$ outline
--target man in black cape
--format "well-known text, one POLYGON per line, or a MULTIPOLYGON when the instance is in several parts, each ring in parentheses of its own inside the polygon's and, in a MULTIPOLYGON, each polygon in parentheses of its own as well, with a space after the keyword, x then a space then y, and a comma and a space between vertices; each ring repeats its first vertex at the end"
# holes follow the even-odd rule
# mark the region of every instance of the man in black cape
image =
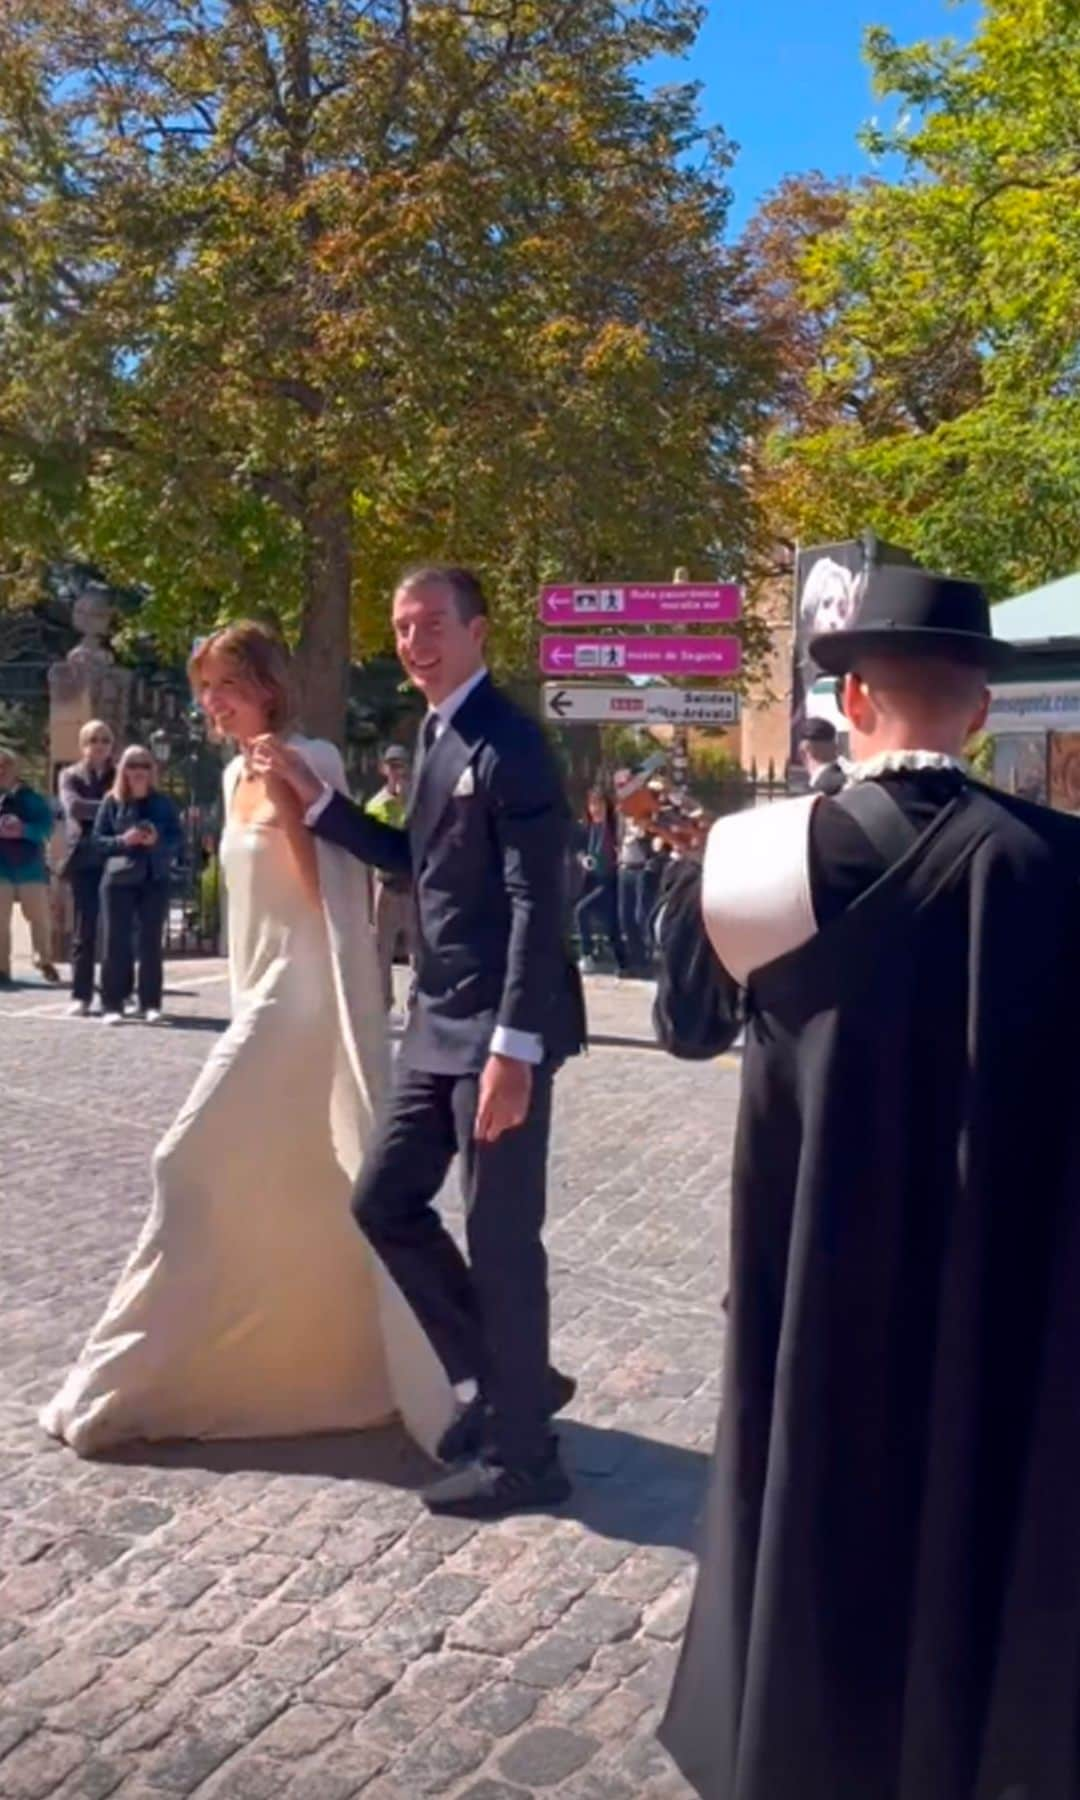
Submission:
POLYGON ((701 878, 687 867, 661 918, 660 1037, 677 1055, 714 1055, 746 1024, 743 1090, 733 1180, 732 1289, 723 1403, 694 1606, 661 1739, 706 1800, 1076 1800, 1080 1793, 1080 1131, 1076 1037, 1080 1011, 1080 822, 975 784, 958 758, 985 715, 987 673, 1001 656, 979 588, 904 568, 874 570, 854 626, 815 643, 812 654, 842 681, 856 764, 850 789, 744 813, 714 827, 701 878))

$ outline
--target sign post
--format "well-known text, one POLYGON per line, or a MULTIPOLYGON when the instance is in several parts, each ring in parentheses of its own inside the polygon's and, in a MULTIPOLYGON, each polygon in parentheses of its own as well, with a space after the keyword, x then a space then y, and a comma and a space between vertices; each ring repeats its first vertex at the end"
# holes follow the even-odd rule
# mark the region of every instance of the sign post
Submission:
POLYGON ((548 682, 542 689, 544 716, 565 724, 616 724, 646 726, 661 725, 683 730, 691 726, 724 728, 737 724, 740 716, 740 696, 729 689, 693 689, 670 686, 590 686, 548 682))
POLYGON ((569 584, 544 586, 538 599, 542 623, 559 628, 568 635, 543 635, 540 645, 540 670, 559 679, 545 684, 543 694, 545 717, 565 723, 664 725, 674 728, 670 759, 675 788, 685 788, 689 770, 689 730, 692 726, 725 727, 738 723, 740 697, 731 691, 644 685, 651 676, 665 683, 731 677, 741 669, 741 640, 718 634, 716 627, 740 618, 743 595, 737 584, 691 583, 687 570, 679 567, 670 583, 569 584), (623 686, 579 686, 574 678, 595 680, 622 678, 623 686), (635 627, 668 627, 667 631, 635 631, 635 627), (712 627, 690 636, 687 627, 712 627))
POLYGON ((544 674, 565 678, 617 676, 660 677, 671 679, 720 678, 737 673, 741 665, 741 643, 734 637, 645 636, 577 637, 548 635, 541 639, 540 662, 544 674))
POLYGON ((542 623, 564 629, 605 624, 680 626, 731 623, 740 617, 743 594, 736 584, 690 584, 685 571, 678 571, 674 583, 661 585, 629 584, 605 586, 547 586, 541 591, 540 616, 542 623))
MULTIPOLYGON (((684 724, 674 730, 672 745, 672 773, 677 790, 685 787, 689 773, 689 730, 684 724)), ((689 581, 688 571, 682 566, 674 571, 673 581, 676 586, 684 589, 689 581)))

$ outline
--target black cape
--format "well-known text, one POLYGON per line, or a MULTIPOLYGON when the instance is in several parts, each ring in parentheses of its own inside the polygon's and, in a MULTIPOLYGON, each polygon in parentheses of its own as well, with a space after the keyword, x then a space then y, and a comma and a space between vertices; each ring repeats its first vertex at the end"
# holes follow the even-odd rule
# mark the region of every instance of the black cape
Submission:
MULTIPOLYGON (((1080 837, 1076 822, 966 787, 898 864, 812 941, 751 977, 742 1101, 733 1180, 732 1302, 722 1416, 708 1500, 697 1593, 661 1739, 706 1800, 1076 1800, 1080 1793, 1080 837)), ((717 1043, 729 1033, 735 1010, 722 982, 707 999, 717 1043)), ((661 985, 661 1027, 679 1009, 661 985)), ((668 930, 687 932, 675 908, 668 930)))

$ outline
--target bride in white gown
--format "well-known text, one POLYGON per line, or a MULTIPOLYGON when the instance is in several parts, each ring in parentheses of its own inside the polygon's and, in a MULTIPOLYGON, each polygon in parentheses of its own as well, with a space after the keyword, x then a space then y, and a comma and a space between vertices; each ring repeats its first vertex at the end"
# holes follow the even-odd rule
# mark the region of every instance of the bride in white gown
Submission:
MULTIPOLYGON (((154 1198, 142 1234, 102 1316, 59 1392, 41 1411, 42 1426, 85 1456, 129 1440, 277 1436, 360 1429, 400 1412, 413 1436, 431 1453, 452 1413, 453 1398, 441 1365, 408 1306, 351 1218, 349 1199, 388 1074, 388 1046, 363 870, 353 859, 307 834, 291 796, 248 776, 242 754, 225 771, 222 861, 226 876, 233 1017, 153 1158, 154 1198)), ((241 623, 204 642, 192 660, 195 689, 218 731, 241 742, 281 725, 289 676, 285 652, 262 626, 241 623)), ((344 788, 342 759, 329 743, 293 737, 319 775, 344 788)))

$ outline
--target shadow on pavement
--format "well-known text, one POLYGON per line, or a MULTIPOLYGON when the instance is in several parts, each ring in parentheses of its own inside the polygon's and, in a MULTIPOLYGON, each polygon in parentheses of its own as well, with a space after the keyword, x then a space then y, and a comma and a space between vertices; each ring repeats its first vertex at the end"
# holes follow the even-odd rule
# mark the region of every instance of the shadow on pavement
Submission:
POLYGON ((245 1472, 264 1472, 270 1475, 298 1475, 369 1482, 399 1488, 414 1489, 431 1479, 431 1464, 396 1423, 359 1432, 289 1438, 241 1439, 134 1444, 122 1447, 100 1459, 116 1465, 201 1470, 223 1475, 245 1472))
POLYGON ((221 1035, 227 1028, 230 1021, 226 1018, 194 1014, 170 1014, 159 1029, 175 1032, 201 1032, 221 1035))
MULTIPOLYGON (((690 1550, 694 1545, 697 1519, 704 1497, 709 1459, 704 1453, 619 1430, 596 1427, 572 1420, 561 1422, 559 1433, 566 1461, 575 1481, 574 1493, 554 1516, 575 1519, 599 1535, 642 1545, 690 1550)), ((351 1480, 413 1491, 432 1479, 432 1465, 397 1425, 362 1432, 303 1438, 131 1445, 100 1459, 114 1465, 200 1470, 223 1475, 246 1472, 351 1480)))
POLYGON ((696 1544, 698 1516, 703 1505, 710 1458, 703 1452, 641 1436, 633 1432, 595 1427, 574 1420, 563 1421, 559 1432, 567 1465, 575 1480, 575 1491, 559 1515, 575 1518, 599 1535, 640 1545, 691 1550, 696 1544))

